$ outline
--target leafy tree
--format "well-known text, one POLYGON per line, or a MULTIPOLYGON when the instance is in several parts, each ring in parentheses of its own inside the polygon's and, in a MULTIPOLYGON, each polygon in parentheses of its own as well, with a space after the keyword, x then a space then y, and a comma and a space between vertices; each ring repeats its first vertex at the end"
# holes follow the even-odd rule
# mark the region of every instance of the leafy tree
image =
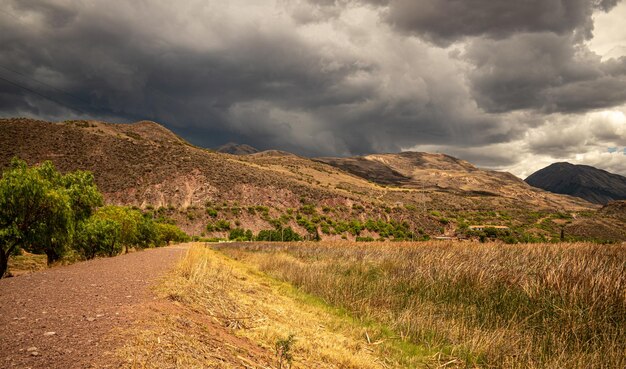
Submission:
POLYGON ((288 242, 297 241, 301 241, 302 237, 290 227, 285 228, 281 228, 272 230, 261 230, 258 234, 256 238, 257 241, 283 241, 288 242))
POLYGON ((68 173, 60 178, 60 184, 65 187, 70 199, 70 204, 74 214, 74 218, 76 222, 84 221, 93 214, 94 209, 103 205, 103 197, 96 186, 94 177, 92 172, 82 171, 68 173))
POLYGON ((157 223, 156 225, 158 234, 160 240, 166 244, 168 244, 171 242, 186 242, 189 240, 189 236, 184 232, 174 225, 157 223))
POLYGON ((106 206, 97 210, 94 216, 99 219, 105 220, 108 219, 117 222, 120 226, 120 241, 126 252, 128 252, 128 246, 137 245, 139 233, 139 226, 142 221, 142 215, 140 211, 131 208, 120 206, 106 206))
POLYGON ((236 229, 232 229, 229 233, 229 240, 244 241, 250 241, 254 239, 254 237, 251 230, 247 230, 240 228, 234 228, 236 229))
POLYGON ((37 166, 29 167, 24 161, 13 159, 8 169, 4 171, 0 183, 0 278, 6 271, 9 257, 18 246, 32 252, 43 252, 47 255, 49 264, 62 256, 67 240, 71 239, 73 227, 73 213, 70 204, 70 197, 65 188, 58 185, 62 177, 49 161, 37 166))
POLYGON ((109 256, 115 256, 121 252, 120 236, 121 228, 117 222, 109 219, 100 219, 93 217, 81 223, 77 230, 77 234, 75 242, 76 249, 87 259, 91 259, 98 255, 109 256))
POLYGON ((142 218, 137 227, 137 233, 135 242, 137 246, 141 248, 156 247, 161 246, 162 242, 158 227, 156 222, 147 214, 143 214, 142 218))

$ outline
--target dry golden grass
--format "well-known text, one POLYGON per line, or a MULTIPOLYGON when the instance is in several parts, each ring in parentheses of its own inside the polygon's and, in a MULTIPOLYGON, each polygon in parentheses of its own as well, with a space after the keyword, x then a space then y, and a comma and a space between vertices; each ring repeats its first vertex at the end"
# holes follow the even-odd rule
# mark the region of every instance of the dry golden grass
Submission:
MULTIPOLYGON (((190 249, 187 255, 157 289, 158 293, 171 307, 157 306, 148 311, 144 323, 126 333, 133 337, 120 353, 129 368, 223 368, 240 367, 261 368, 278 368, 275 352, 276 342, 292 334, 296 337, 293 349, 293 368, 388 368, 404 367, 393 359, 401 351, 411 347, 398 345, 389 337, 384 341, 386 332, 379 326, 357 324, 346 316, 324 306, 314 299, 298 292, 289 285, 260 274, 255 268, 251 268, 210 249, 196 245, 190 249)), ((412 367, 429 359, 415 350, 412 367)))
POLYGON ((22 255, 9 256, 8 267, 8 273, 12 276, 16 276, 26 274, 45 269, 47 268, 47 260, 46 255, 40 255, 32 254, 24 252, 22 255))
POLYGON ((374 320, 390 325, 405 338, 418 345, 430 347, 446 356, 452 356, 451 365, 512 368, 626 368, 626 245, 556 244, 512 245, 451 242, 357 244, 341 242, 316 243, 223 245, 219 248, 230 256, 256 266, 279 279, 287 281, 333 305, 342 307, 366 321, 374 320))

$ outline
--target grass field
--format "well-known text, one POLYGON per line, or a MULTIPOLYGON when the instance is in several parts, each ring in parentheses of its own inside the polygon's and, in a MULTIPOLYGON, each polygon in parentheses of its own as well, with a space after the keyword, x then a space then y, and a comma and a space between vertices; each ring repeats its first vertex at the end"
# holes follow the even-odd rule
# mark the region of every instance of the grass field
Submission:
POLYGON ((255 267, 233 260, 218 252, 195 244, 174 270, 156 287, 157 296, 162 297, 145 312, 145 321, 119 334, 129 339, 125 347, 117 353, 125 361, 125 368, 217 368, 297 369, 320 368, 368 369, 438 367, 450 360, 436 351, 410 344, 394 336, 387 327, 379 324, 363 324, 342 310, 334 308, 284 282, 278 281, 258 271, 255 267), (277 352, 277 345, 291 337, 295 338, 289 352, 291 365, 283 360, 277 352))
POLYGON ((626 368, 626 245, 566 244, 542 244, 524 245, 478 244, 466 242, 384 243, 357 244, 344 242, 323 243, 261 244, 227 244, 215 246, 221 251, 274 277, 291 283, 303 291, 318 297, 330 305, 342 308, 365 322, 378 322, 387 325, 405 341, 430 350, 450 359, 447 364, 457 367, 541 368, 626 368))

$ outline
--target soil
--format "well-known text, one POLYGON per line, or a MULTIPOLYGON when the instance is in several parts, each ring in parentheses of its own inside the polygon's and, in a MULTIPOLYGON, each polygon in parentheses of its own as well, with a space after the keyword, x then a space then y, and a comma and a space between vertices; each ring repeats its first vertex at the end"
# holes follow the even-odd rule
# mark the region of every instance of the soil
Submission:
POLYGON ((149 288, 184 255, 186 245, 178 245, 164 248, 152 249, 111 258, 103 258, 50 269, 22 276, 0 280, 0 368, 103 368, 118 367, 122 364, 111 353, 124 344, 123 339, 115 334, 140 319, 145 305, 157 299, 149 288))

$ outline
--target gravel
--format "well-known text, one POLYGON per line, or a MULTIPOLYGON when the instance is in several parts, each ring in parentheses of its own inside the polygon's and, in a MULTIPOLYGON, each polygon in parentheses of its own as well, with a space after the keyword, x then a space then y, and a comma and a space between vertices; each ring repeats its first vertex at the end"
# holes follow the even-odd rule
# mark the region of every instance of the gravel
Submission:
POLYGON ((107 368, 119 366, 111 353, 123 344, 124 338, 118 334, 116 328, 126 328, 135 321, 142 304, 152 301, 154 297, 149 287, 168 271, 183 254, 187 247, 183 244, 170 247, 146 250, 111 258, 103 258, 49 269, 31 274, 0 280, 0 368, 48 368, 52 369, 83 368, 107 368))

